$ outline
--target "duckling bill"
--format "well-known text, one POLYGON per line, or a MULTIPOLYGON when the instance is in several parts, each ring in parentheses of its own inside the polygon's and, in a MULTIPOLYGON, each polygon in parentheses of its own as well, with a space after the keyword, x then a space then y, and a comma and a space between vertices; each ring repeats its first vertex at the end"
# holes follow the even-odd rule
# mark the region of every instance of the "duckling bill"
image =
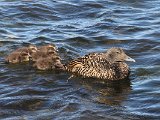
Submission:
POLYGON ((134 62, 136 61, 127 55, 125 53, 121 48, 112 48, 103 53, 91 53, 82 57, 76 59, 72 61, 66 65, 66 70, 71 73, 72 73, 72 76, 81 76, 85 78, 94 78, 110 80, 119 80, 127 78, 129 75, 129 66, 124 62, 127 61, 134 62))

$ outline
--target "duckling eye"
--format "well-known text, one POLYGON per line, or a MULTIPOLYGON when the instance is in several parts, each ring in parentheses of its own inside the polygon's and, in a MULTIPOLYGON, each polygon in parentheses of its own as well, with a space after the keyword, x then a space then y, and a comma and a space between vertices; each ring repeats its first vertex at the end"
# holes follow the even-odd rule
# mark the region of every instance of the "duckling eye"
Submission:
POLYGON ((22 56, 26 56, 28 54, 23 53, 25 54, 22 54, 22 56))
POLYGON ((115 52, 118 54, 120 54, 120 52, 118 51, 115 52))
POLYGON ((37 50, 35 48, 31 48, 33 50, 37 50))

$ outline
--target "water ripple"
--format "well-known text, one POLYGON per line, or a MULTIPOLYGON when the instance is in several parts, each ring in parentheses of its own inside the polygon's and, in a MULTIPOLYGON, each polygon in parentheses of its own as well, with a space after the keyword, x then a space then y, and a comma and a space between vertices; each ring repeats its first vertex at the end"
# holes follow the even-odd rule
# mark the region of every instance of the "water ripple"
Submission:
POLYGON ((159 102, 160 89, 159 91, 160 60, 159 55, 160 47, 159 37, 160 39, 160 26, 159 28, 160 20, 160 4, 159 0, 138 0, 112 0, 108 1, 104 0, 99 1, 95 0, 85 1, 87 0, 65 0, 67 1, 51 0, 40 1, 36 0, 1 0, 0 5, 0 119, 10 120, 29 119, 56 119, 60 120, 68 118, 69 119, 116 119, 159 119, 159 111, 160 107, 159 102), (5 56, 17 48, 31 44, 40 45, 49 44, 47 43, 56 44, 62 58, 63 63, 67 63, 68 61, 91 52, 102 52, 111 47, 121 47, 125 50, 127 54, 135 59, 137 63, 128 63, 131 68, 131 73, 130 78, 124 81, 110 82, 99 81, 91 79, 86 79, 76 78, 68 81, 69 74, 50 71, 44 72, 33 69, 30 64, 25 64, 9 65, 4 63, 5 56))

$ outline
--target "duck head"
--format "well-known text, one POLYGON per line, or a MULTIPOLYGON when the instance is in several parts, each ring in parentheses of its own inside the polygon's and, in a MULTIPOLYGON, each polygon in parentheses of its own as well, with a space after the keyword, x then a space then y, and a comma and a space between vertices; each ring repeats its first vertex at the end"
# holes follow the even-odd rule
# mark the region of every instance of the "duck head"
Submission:
POLYGON ((58 50, 56 46, 50 44, 46 46, 48 51, 49 53, 49 51, 53 51, 57 52, 58 50))
POLYGON ((30 51, 30 53, 34 53, 38 51, 37 47, 34 45, 29 45, 28 47, 30 51))
POLYGON ((107 57, 111 63, 118 62, 125 62, 126 61, 135 62, 135 60, 127 55, 126 54, 123 50, 124 49, 118 48, 112 47, 114 48, 109 49, 106 54, 107 56, 107 57))
POLYGON ((28 52, 23 51, 23 52, 20 53, 20 59, 21 63, 23 61, 29 61, 31 56, 28 52))
POLYGON ((53 55, 52 60, 54 64, 54 66, 56 69, 63 70, 64 70, 64 66, 61 62, 61 58, 58 56, 54 56, 53 55))

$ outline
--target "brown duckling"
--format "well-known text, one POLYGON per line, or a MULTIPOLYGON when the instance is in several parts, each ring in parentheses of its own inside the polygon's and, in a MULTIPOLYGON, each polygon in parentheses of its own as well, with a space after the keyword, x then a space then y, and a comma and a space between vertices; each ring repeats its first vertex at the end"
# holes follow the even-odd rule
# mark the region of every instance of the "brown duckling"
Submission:
POLYGON ((45 58, 49 56, 58 56, 57 49, 54 45, 49 45, 51 44, 43 46, 38 47, 38 51, 36 52, 31 54, 31 58, 33 62, 34 60, 34 62, 38 60, 40 58, 45 58))
POLYGON ((46 58, 39 58, 35 63, 34 65, 33 63, 33 67, 34 67, 40 70, 64 70, 64 67, 60 60, 60 57, 58 56, 51 56, 50 58, 50 56, 46 58))
POLYGON ((17 52, 27 52, 31 55, 33 53, 37 52, 38 49, 37 48, 35 45, 30 45, 27 47, 18 48, 18 49, 14 51, 17 52))
POLYGON ((28 52, 24 51, 20 52, 13 52, 6 57, 5 59, 6 63, 19 63, 29 61, 30 57, 30 54, 28 52))
POLYGON ((36 52, 31 54, 31 60, 35 62, 36 61, 41 58, 46 58, 50 56, 50 57, 53 56, 58 56, 58 53, 57 52, 50 49, 51 50, 49 50, 46 52, 41 51, 39 50, 36 52))
POLYGON ((57 52, 57 49, 55 45, 47 44, 49 45, 46 45, 38 47, 38 49, 40 52, 47 53, 50 51, 54 51, 57 52))
POLYGON ((87 77, 92 78, 104 79, 109 80, 119 80, 127 78, 129 75, 129 66, 124 62, 127 61, 135 62, 135 60, 125 54, 125 52, 120 48, 112 48, 107 51, 108 52, 102 53, 91 53, 82 57, 76 59, 71 61, 71 62, 66 65, 66 70, 73 74, 72 75, 70 78, 74 76, 81 76, 85 78, 87 77))

